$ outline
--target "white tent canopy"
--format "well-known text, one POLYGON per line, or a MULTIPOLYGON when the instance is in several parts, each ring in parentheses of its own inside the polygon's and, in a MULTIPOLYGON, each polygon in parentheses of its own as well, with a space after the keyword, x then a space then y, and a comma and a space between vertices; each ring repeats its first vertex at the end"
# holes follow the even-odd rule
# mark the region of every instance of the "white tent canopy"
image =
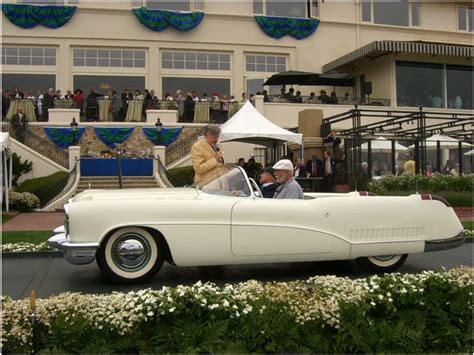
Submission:
MULTIPOLYGON (((391 141, 383 137, 379 137, 374 140, 372 140, 371 145, 372 154, 373 153, 390 153, 392 150, 392 145, 391 141)), ((409 149, 401 144, 395 143, 395 151, 398 152, 405 152, 409 149)), ((365 143, 361 145, 361 150, 364 151, 368 151, 368 143, 365 143)))
MULTIPOLYGON (((426 148, 429 149, 436 149, 437 147, 437 141, 441 142, 440 143, 440 148, 443 149, 457 149, 459 146, 458 140, 454 138, 448 136, 436 134, 426 139, 426 148)), ((462 142, 462 147, 464 148, 471 147, 471 144, 464 142, 462 142)), ((414 149, 415 145, 410 145, 409 147, 410 149, 414 149)))
POLYGON ((5 151, 5 149, 10 149, 10 138, 9 133, 4 132, 0 132, 1 133, 0 138, 1 152, 5 151))
POLYGON ((1 198, 0 196, 1 201, 5 200, 5 205, 7 213, 9 210, 9 201, 8 194, 11 189, 12 185, 12 168, 11 149, 11 145, 9 133, 4 132, 0 132, 0 142, 2 157, 0 179, 2 182, 1 198))
POLYGON ((469 156, 470 156, 474 155, 474 149, 469 151, 465 153, 464 154, 464 155, 469 156))
POLYGON ((303 141, 303 135, 286 130, 273 123, 259 113, 248 100, 239 111, 234 116, 221 126, 222 131, 220 137, 220 142, 233 141, 237 141, 269 146, 276 141, 296 143, 302 145, 303 141))

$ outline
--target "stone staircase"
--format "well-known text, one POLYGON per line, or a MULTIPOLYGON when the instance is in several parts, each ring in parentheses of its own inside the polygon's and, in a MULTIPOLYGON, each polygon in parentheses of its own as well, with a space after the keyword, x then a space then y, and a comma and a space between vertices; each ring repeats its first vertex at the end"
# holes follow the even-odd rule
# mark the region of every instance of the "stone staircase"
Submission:
MULTIPOLYGON (((84 191, 89 189, 119 189, 119 182, 117 176, 103 177, 87 177, 81 176, 76 194, 84 191)), ((135 177, 130 176, 122 177, 122 184, 124 189, 131 188, 158 188, 154 177, 141 176, 135 177)))

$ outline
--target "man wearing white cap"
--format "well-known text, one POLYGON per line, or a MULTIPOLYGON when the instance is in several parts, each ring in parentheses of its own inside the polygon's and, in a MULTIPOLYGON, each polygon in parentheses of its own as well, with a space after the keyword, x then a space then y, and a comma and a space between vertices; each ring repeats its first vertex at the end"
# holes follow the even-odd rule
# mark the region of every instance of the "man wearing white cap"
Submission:
POLYGON ((293 176, 294 167, 291 161, 287 159, 282 159, 276 163, 273 167, 276 180, 280 185, 276 190, 273 198, 278 199, 304 199, 302 188, 298 183, 293 176))

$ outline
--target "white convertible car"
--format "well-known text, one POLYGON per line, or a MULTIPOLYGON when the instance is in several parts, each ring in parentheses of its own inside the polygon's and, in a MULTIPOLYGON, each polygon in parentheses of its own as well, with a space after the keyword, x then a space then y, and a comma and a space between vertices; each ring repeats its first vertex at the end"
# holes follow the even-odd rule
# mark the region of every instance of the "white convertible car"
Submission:
POLYGON ((366 193, 331 194, 307 193, 304 200, 263 199, 256 183, 247 177, 243 168, 233 166, 224 168, 198 186, 188 188, 116 190, 90 190, 79 194, 65 206, 66 216, 65 226, 55 229, 57 234, 49 239, 49 245, 63 251, 67 260, 74 264, 87 264, 96 259, 101 270, 111 279, 122 282, 139 282, 153 277, 161 268, 165 261, 177 266, 191 266, 335 260, 356 260, 361 267, 370 272, 390 272, 402 265, 408 254, 447 249, 459 246, 464 242, 463 227, 453 210, 444 199, 431 195, 413 195, 406 197, 392 197, 370 196, 366 193))

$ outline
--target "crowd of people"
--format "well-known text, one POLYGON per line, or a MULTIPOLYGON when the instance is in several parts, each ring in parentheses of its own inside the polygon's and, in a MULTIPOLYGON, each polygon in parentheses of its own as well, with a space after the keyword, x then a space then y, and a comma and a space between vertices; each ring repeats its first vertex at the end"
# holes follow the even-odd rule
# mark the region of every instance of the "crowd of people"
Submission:
POLYGON ((142 111, 142 119, 145 115, 147 109, 177 109, 180 122, 193 122, 196 105, 206 104, 210 113, 210 119, 218 123, 225 122, 229 117, 229 113, 238 111, 238 104, 250 100, 254 103, 254 95, 242 94, 239 100, 233 95, 221 95, 215 91, 210 94, 203 92, 200 97, 196 91, 184 93, 178 89, 174 93, 166 92, 160 100, 153 89, 137 89, 133 91, 129 88, 125 88, 120 95, 116 89, 110 89, 104 95, 91 88, 86 95, 79 87, 73 92, 69 90, 64 94, 58 89, 51 88, 44 93, 40 90, 35 92, 29 91, 27 95, 17 87, 12 90, 2 90, 2 117, 5 117, 13 100, 30 100, 33 104, 38 121, 48 121, 48 109, 55 108, 55 100, 70 100, 68 108, 80 109, 80 116, 91 121, 99 121, 99 100, 104 99, 111 100, 109 110, 114 121, 124 121, 127 113, 129 102, 133 100, 143 101, 142 111))

